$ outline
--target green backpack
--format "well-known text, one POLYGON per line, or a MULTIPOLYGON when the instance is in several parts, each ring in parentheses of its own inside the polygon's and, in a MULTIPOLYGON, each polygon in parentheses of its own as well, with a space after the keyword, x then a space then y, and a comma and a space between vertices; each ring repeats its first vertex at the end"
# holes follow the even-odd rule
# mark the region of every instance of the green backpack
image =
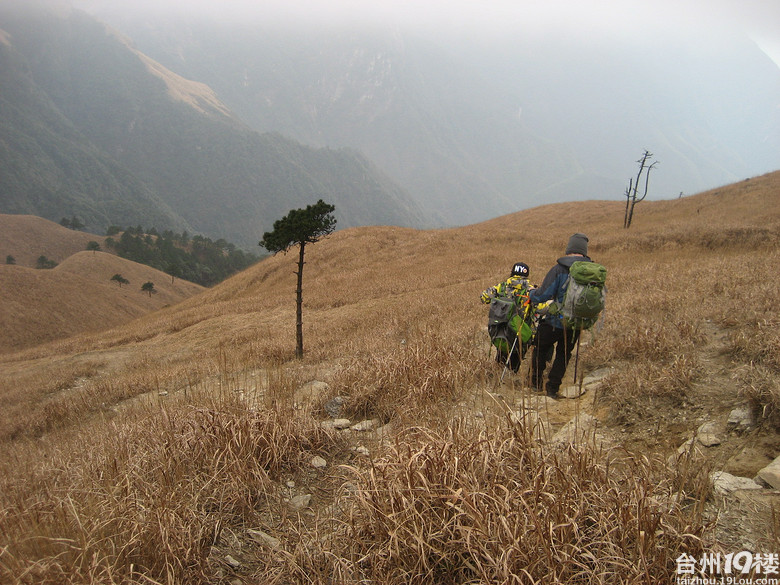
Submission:
POLYGON ((605 267, 595 262, 577 261, 571 265, 562 304, 560 308, 560 312, 564 326, 571 329, 590 329, 598 321, 599 317, 605 306, 606 296, 606 288, 605 284, 607 271, 605 267))

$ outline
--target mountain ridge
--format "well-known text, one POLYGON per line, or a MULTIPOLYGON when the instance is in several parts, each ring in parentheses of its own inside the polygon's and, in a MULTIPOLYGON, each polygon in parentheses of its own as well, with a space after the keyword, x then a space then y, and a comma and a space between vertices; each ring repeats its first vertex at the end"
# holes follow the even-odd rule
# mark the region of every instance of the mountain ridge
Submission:
POLYGON ((130 32, 140 46, 171 69, 206 82, 254 129, 281 132, 307 144, 356 147, 409 191, 441 225, 460 225, 548 202, 621 196, 635 170, 634 162, 647 147, 661 163, 651 182, 650 198, 665 199, 773 171, 780 165, 780 116, 777 109, 780 69, 753 43, 741 38, 722 38, 723 46, 707 50, 697 47, 698 38, 678 39, 668 35, 616 51, 611 39, 563 39, 538 35, 476 39, 438 34, 424 37, 400 29, 329 27, 316 31, 253 23, 229 27, 188 18, 133 21, 114 14, 116 25, 130 32))
POLYGON ((7 148, 0 150, 0 162, 7 170, 0 185, 8 194, 0 204, 1 213, 34 213, 52 219, 77 215, 90 230, 99 232, 109 225, 141 224, 228 238, 248 250, 255 247, 263 231, 290 209, 323 198, 336 205, 340 228, 361 222, 424 225, 427 220, 407 194, 357 151, 309 148, 277 134, 259 134, 228 114, 212 91, 200 82, 185 80, 144 57, 121 35, 117 35, 85 13, 73 9, 64 16, 50 13, 33 1, 23 6, 0 6, 4 28, 12 46, 0 45, 4 91, 0 95, 0 138, 7 148))

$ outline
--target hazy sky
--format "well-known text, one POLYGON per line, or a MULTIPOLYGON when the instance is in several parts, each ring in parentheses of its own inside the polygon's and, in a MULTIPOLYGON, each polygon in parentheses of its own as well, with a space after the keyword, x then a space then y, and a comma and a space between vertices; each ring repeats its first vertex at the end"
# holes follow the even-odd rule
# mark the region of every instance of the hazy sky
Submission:
POLYGON ((77 0, 95 7, 120 4, 127 10, 143 11, 151 16, 157 11, 174 9, 189 14, 201 11, 212 16, 243 19, 256 18, 268 19, 282 16, 289 19, 320 23, 394 23, 441 31, 463 32, 467 30, 498 31, 558 30, 567 35, 612 35, 627 38, 660 34, 707 36, 717 39, 722 34, 746 34, 756 41, 780 66, 780 1, 774 0, 469 0, 132 0, 77 0))

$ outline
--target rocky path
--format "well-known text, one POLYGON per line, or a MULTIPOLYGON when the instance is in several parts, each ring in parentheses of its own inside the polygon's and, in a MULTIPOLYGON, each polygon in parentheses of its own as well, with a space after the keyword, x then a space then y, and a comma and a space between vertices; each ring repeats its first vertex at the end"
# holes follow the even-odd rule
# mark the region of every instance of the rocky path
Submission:
POLYGON ((778 538, 770 528, 779 524, 776 519, 780 513, 780 491, 765 480, 772 474, 774 486, 780 487, 780 472, 768 467, 780 454, 780 435, 774 430, 757 425, 736 385, 735 368, 728 354, 728 332, 707 321, 701 328, 702 340, 691 359, 695 360, 697 375, 680 404, 662 403, 619 425, 609 422, 609 404, 599 396, 600 382, 612 372, 608 368, 587 374, 581 387, 575 386, 570 371, 561 392, 571 398, 554 400, 530 391, 522 382, 523 374, 507 380, 488 391, 494 401, 504 401, 517 419, 538 420, 543 435, 554 442, 576 439, 596 440, 607 446, 614 446, 633 452, 663 457, 673 466, 683 452, 690 455, 708 473, 712 483, 712 497, 708 499, 707 513, 716 527, 716 537, 724 553, 746 550, 777 553, 771 548, 778 538))

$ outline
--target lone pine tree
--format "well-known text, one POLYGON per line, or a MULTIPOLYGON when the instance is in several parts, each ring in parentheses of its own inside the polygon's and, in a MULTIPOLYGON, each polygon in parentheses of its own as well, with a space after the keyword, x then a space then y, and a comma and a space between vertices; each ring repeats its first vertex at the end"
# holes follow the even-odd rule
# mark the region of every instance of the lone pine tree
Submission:
POLYGON ((333 232, 335 228, 336 220, 333 214, 335 206, 325 203, 321 198, 315 205, 309 205, 304 209, 291 210, 285 217, 274 222, 273 231, 264 233, 259 245, 265 248, 270 252, 275 254, 281 251, 286 252, 295 245, 299 245, 299 254, 297 276, 296 303, 296 357, 300 359, 303 355, 302 311, 302 288, 305 247, 307 243, 314 243, 323 237, 333 232))

